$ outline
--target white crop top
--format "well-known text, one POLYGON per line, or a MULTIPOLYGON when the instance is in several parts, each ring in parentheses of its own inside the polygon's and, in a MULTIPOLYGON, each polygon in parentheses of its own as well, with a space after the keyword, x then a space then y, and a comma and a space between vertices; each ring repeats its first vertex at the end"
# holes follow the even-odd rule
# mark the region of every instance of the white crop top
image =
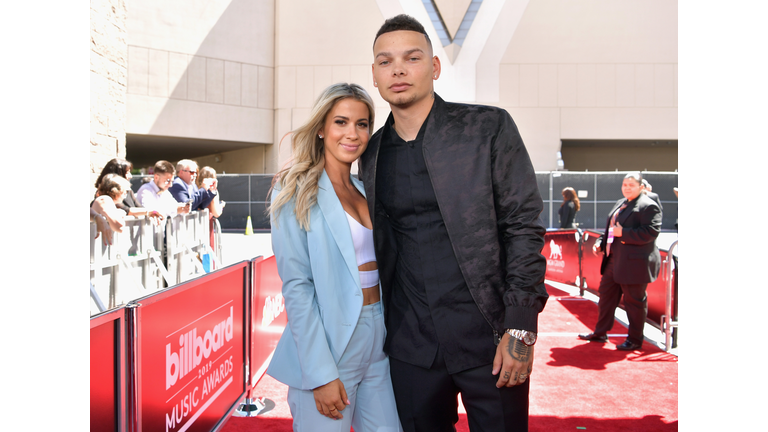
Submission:
POLYGON ((345 212, 348 220, 355 249, 355 252, 358 266, 362 265, 369 262, 376 262, 373 240, 373 231, 362 225, 347 213, 345 212))
MULTIPOLYGON (((373 240, 373 231, 362 225, 347 213, 345 212, 348 220, 355 250, 357 264, 359 266, 367 263, 376 261, 373 240)), ((379 282, 379 277, 378 270, 372 270, 370 271, 359 271, 359 274, 362 288, 368 288, 375 287, 379 282)))

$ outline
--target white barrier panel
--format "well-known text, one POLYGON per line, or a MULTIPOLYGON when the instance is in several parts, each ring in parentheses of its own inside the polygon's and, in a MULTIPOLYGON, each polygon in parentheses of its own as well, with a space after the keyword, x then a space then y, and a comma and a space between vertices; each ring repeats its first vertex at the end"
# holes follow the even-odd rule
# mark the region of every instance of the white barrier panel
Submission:
POLYGON ((209 259, 213 262, 217 261, 209 246, 210 238, 208 209, 166 219, 157 226, 150 218, 125 217, 126 225, 121 233, 113 233, 112 245, 104 245, 101 235, 97 239, 95 222, 90 222, 90 245, 91 315, 126 304, 130 301, 193 278, 205 272, 201 263, 205 254, 209 254, 209 259))

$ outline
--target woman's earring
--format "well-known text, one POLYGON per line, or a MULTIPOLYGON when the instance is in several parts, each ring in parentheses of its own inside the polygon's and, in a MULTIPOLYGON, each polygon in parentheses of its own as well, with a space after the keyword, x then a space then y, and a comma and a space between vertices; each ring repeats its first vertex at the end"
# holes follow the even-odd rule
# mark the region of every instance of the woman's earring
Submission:
POLYGON ((318 137, 321 139, 323 139, 323 136, 320 134, 318 134, 318 137))

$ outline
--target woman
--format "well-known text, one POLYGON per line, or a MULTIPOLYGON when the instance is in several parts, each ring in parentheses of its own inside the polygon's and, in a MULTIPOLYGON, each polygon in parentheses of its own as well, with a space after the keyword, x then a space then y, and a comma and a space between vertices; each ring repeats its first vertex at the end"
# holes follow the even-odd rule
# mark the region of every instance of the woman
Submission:
POLYGON ((350 425, 356 432, 377 431, 400 431, 389 371, 389 361, 383 351, 385 333, 370 219, 362 183, 350 175, 351 165, 365 150, 373 127, 374 109, 370 96, 359 85, 342 83, 329 86, 318 98, 307 122, 292 133, 292 165, 275 175, 270 210, 273 248, 283 286, 282 291, 289 322, 276 348, 267 373, 289 386, 287 399, 293 416, 294 431, 350 430, 350 425))
POLYGON ((580 202, 575 191, 572 187, 567 187, 562 190, 563 202, 558 211, 560 219, 560 228, 563 229, 576 228, 574 222, 576 213, 580 210, 580 202))
POLYGON ((196 179, 197 188, 203 188, 203 185, 209 183, 211 188, 210 190, 217 193, 207 208, 208 208, 209 212, 211 218, 218 218, 222 214, 225 203, 220 201, 220 196, 217 190, 217 183, 216 170, 207 166, 200 169, 196 179))
MULTIPOLYGON (((157 212, 149 212, 139 204, 138 200, 130 187, 130 182, 123 199, 115 204, 118 208, 124 211, 127 216, 148 216, 162 220, 162 215, 157 212)), ((116 174, 128 181, 133 177, 131 173, 132 167, 131 162, 121 158, 114 158, 105 165, 96 181, 95 185, 98 190, 103 178, 109 174, 116 174)))
POLYGON ((130 189, 130 182, 119 175, 110 172, 102 177, 97 190, 95 199, 91 204, 91 216, 100 215, 104 217, 113 231, 120 233, 125 225, 125 213, 116 206, 122 202, 130 189))

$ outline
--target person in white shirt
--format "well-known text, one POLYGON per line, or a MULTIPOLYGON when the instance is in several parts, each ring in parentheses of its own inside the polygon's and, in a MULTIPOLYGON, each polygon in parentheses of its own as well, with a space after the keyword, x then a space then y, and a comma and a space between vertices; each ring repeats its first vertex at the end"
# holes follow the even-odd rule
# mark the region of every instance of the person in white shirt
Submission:
POLYGON ((174 166, 168 161, 162 160, 155 163, 153 180, 141 186, 137 194, 137 199, 141 205, 149 210, 154 210, 166 217, 190 212, 190 203, 180 203, 175 200, 168 190, 172 183, 175 172, 174 166))

